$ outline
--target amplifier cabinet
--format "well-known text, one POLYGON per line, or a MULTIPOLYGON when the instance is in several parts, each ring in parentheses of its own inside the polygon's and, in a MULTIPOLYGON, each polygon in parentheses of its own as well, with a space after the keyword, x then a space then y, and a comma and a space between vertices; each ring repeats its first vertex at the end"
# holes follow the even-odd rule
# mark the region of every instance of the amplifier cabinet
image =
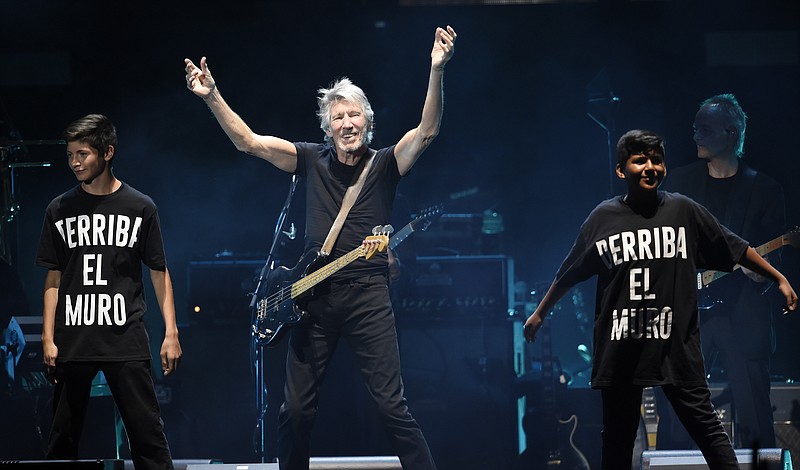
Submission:
POLYGON ((421 256, 416 258, 416 278, 414 284, 407 294, 395 302, 394 307, 400 313, 429 317, 461 317, 469 316, 503 318, 508 316, 513 304, 514 263, 512 258, 500 255, 478 255, 474 256, 421 256))
MULTIPOLYGON (((676 450, 674 451, 644 451, 642 455, 642 470, 656 469, 661 470, 705 470, 709 468, 699 450, 676 450)), ((792 470, 792 465, 788 450, 776 448, 754 449, 735 449, 736 455, 741 470, 792 470)))
POLYGON ((124 461, 120 459, 84 459, 80 460, 7 460, 9 461, 0 460, 0 468, 5 469, 13 469, 15 468, 33 470, 125 470, 124 461))
POLYGON ((415 417, 422 425, 428 442, 436 456, 436 449, 469 449, 469 452, 443 452, 436 458, 439 468, 471 468, 504 469, 513 468, 519 453, 519 417, 517 409, 516 378, 516 341, 522 338, 519 319, 508 316, 513 299, 513 260, 507 256, 476 256, 424 256, 416 258, 416 279, 412 289, 394 302, 406 397, 415 417), (466 434, 455 430, 470 430, 466 434))
POLYGON ((796 384, 776 383, 772 383, 770 396, 773 407, 773 415, 776 438, 776 444, 780 447, 790 449, 792 459, 800 465, 800 385, 796 384))
POLYGON ((773 407, 773 418, 776 423, 794 422, 800 424, 800 385, 796 384, 772 383, 771 388, 770 397, 773 407))

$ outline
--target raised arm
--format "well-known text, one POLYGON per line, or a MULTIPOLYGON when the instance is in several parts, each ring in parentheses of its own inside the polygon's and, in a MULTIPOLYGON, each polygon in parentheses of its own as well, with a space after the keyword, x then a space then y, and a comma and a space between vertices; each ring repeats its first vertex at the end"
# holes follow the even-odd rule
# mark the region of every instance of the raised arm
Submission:
POLYGON ((161 271, 150 269, 150 274, 157 300, 161 311, 165 326, 165 335, 160 352, 162 370, 165 376, 175 371, 178 367, 182 356, 182 352, 178 337, 178 331, 175 312, 173 290, 170 276, 168 271, 165 267, 165 271, 161 271))
POLYGON ((784 275, 763 258, 752 248, 748 248, 743 259, 738 262, 742 267, 750 270, 775 282, 778 288, 786 301, 784 308, 784 313, 788 313, 788 311, 793 311, 797 308, 798 298, 795 292, 784 275))
POLYGON ((189 58, 185 59, 185 66, 187 87, 196 95, 202 98, 211 110, 220 125, 239 151, 264 159, 284 171, 292 172, 296 169, 297 159, 296 149, 292 143, 277 137, 260 135, 253 132, 240 116, 232 110, 222 97, 209 70, 206 57, 202 57, 198 68, 189 58))
POLYGON ((405 175, 411 168, 422 153, 439 133, 443 107, 443 80, 445 64, 452 58, 454 51, 454 45, 457 35, 452 27, 448 26, 446 30, 440 27, 436 28, 433 48, 431 54, 431 66, 427 91, 420 122, 417 127, 407 132, 396 145, 395 150, 399 170, 401 175, 405 175))

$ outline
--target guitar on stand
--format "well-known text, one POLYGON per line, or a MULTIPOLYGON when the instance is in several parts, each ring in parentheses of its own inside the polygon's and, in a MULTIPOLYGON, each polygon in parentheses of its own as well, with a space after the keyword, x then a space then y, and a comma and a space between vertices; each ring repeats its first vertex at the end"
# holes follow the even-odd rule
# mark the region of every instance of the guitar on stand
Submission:
POLYGON ((647 445, 645 450, 656 450, 658 424, 659 418, 657 413, 655 389, 652 387, 645 387, 643 390, 642 397, 641 414, 645 429, 647 445))
POLYGON ((552 317, 548 314, 545 318, 539 333, 542 347, 541 401, 539 409, 539 416, 541 425, 540 434, 537 444, 538 455, 543 456, 543 463, 547 469, 556 468, 574 470, 591 470, 588 461, 575 444, 573 439, 578 423, 578 417, 574 414, 564 421, 558 417, 556 409, 556 396, 555 389, 557 385, 565 385, 564 375, 559 369, 557 381, 554 373, 559 360, 553 358, 550 321, 552 317))

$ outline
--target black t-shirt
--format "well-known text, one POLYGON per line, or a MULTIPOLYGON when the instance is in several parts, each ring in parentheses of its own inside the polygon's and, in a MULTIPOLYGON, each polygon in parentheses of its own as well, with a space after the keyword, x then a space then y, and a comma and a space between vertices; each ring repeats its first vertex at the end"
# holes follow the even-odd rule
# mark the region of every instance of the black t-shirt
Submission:
POLYGON ((721 225, 704 207, 679 194, 659 192, 659 206, 655 214, 649 218, 635 212, 619 197, 603 201, 588 216, 573 247, 557 273, 557 281, 563 285, 573 285, 594 275, 598 276, 597 284, 592 387, 633 384, 644 386, 671 384, 686 386, 700 385, 706 383, 700 344, 695 270, 699 268, 729 271, 744 255, 749 244, 721 225))
MULTIPOLYGON (((298 155, 296 174, 306 178, 306 219, 305 252, 320 249, 339 211, 343 197, 356 172, 361 169, 365 158, 356 166, 345 165, 338 161, 334 148, 328 144, 295 143, 298 155)), ((373 227, 390 223, 396 188, 401 177, 394 153, 394 145, 376 151, 373 157, 374 161, 361 191, 349 213, 333 248, 330 259, 336 260, 359 246, 367 236, 371 236, 373 227)), ((359 258, 332 276, 333 280, 353 279, 367 274, 385 272, 388 265, 388 255, 384 250, 369 259, 359 258)))
POLYGON ((165 271, 166 264, 157 209, 149 197, 124 183, 115 193, 101 196, 91 195, 78 186, 54 199, 47 207, 36 260, 37 265, 62 272, 56 311, 54 341, 59 350, 59 361, 118 361, 151 359, 150 346, 143 319, 146 308, 142 280, 142 263, 155 270, 165 271))
MULTIPOLYGON (((727 178, 714 178, 709 175, 706 160, 699 160, 690 164, 671 170, 664 184, 664 189, 686 195, 707 208, 721 223, 756 247, 782 234, 785 229, 785 208, 783 190, 775 180, 761 172, 756 172, 740 160, 736 174, 727 178)), ((768 295, 762 295, 771 283, 759 283, 749 278, 741 270, 737 271, 716 281, 700 292, 700 305, 706 307, 713 307, 703 318, 715 315, 725 315, 730 317, 734 342, 743 354, 752 359, 764 360, 772 354, 774 348, 772 326, 773 319, 770 313, 770 302, 784 302, 777 289, 768 289, 768 295)), ((769 254, 769 261, 776 266, 780 265, 780 249, 769 254)), ((705 330, 704 335, 729 335, 728 331, 705 330)))
POLYGON ((707 164, 704 160, 671 170, 663 185, 665 190, 686 195, 705 207, 726 227, 756 246, 768 241, 780 235, 785 228, 784 194, 781 186, 772 178, 761 172, 757 172, 741 162, 735 175, 727 178, 713 178, 708 173, 707 164))

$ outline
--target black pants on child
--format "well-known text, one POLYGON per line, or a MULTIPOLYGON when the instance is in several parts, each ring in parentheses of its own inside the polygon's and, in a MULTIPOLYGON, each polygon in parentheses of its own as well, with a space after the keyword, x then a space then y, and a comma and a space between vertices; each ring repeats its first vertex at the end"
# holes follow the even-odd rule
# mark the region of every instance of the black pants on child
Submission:
POLYGON ((78 459, 78 449, 90 396, 92 382, 98 371, 102 371, 121 416, 129 439, 132 460, 137 470, 156 469, 174 469, 161 418, 152 378, 150 360, 119 362, 57 362, 55 377, 57 381, 55 386, 53 404, 54 415, 47 453, 48 459, 78 459))
MULTIPOLYGON (((710 470, 730 470, 739 468, 735 453, 728 437, 712 405, 707 385, 692 387, 682 387, 666 385, 661 387, 679 418, 702 453, 710 470)), ((633 457, 633 450, 640 419, 640 408, 642 400, 642 387, 633 385, 602 388, 603 414, 602 449, 602 470, 619 470, 629 468, 633 457)))

